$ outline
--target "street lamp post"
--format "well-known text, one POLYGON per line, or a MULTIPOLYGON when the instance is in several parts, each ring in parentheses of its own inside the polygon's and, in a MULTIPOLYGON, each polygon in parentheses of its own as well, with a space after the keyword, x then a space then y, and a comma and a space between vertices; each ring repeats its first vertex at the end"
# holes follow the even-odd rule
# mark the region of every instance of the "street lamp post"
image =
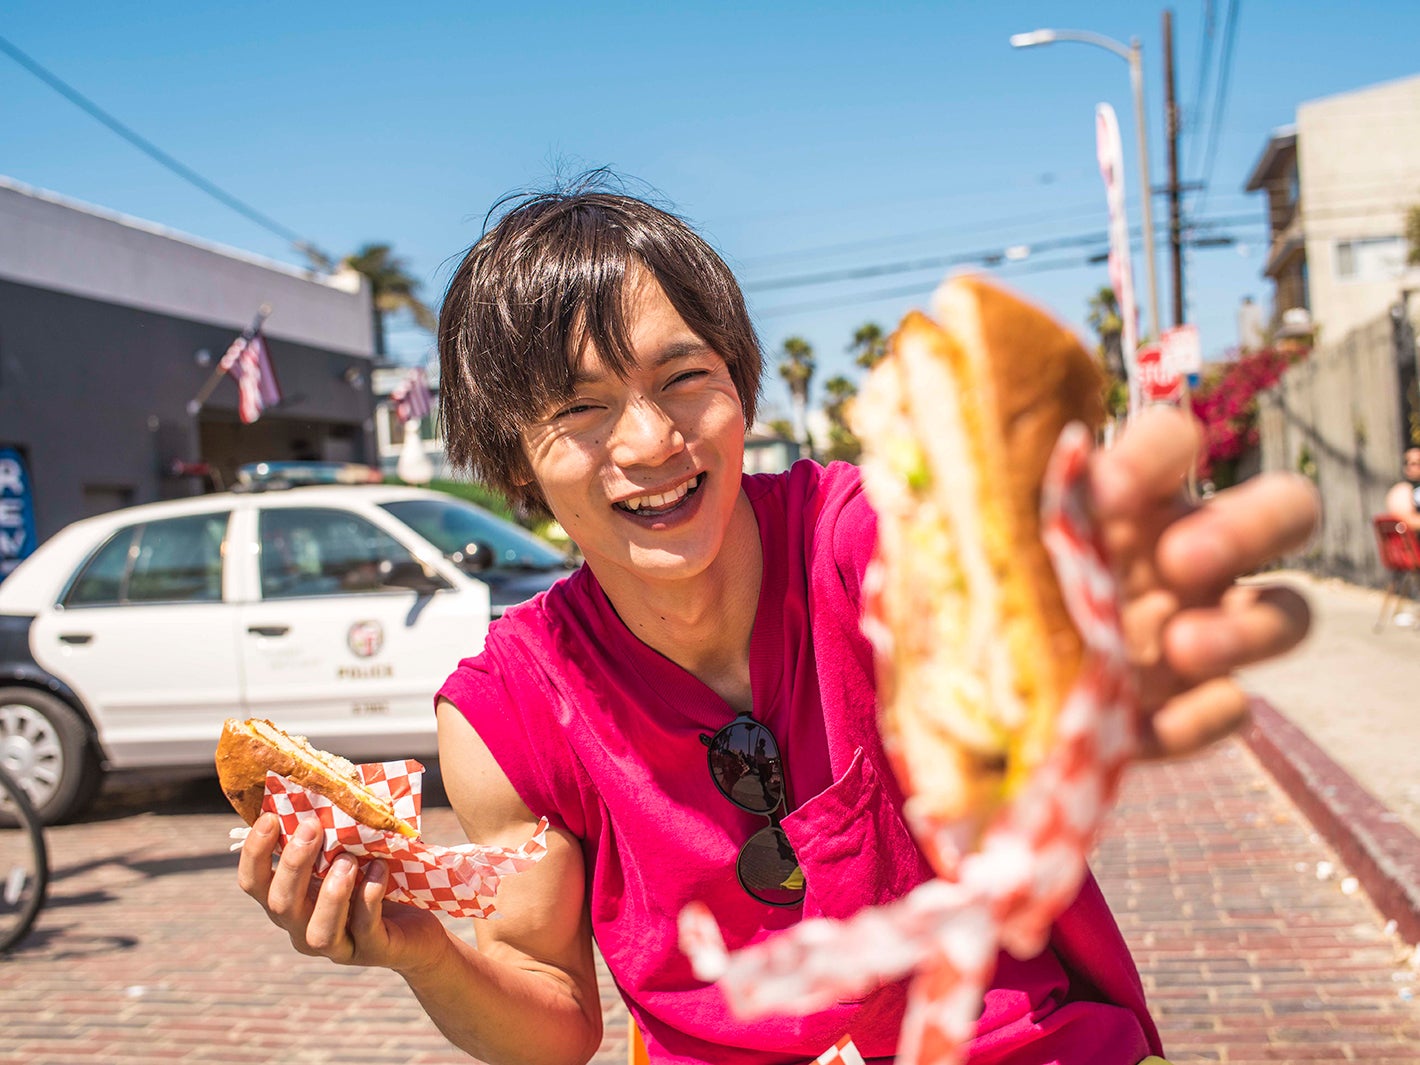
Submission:
POLYGON ((1152 189, 1149 166, 1141 50, 1139 39, 1133 37, 1129 46, 1103 35, 1087 31, 1042 29, 1013 35, 1010 39, 1011 47, 1022 48, 1061 42, 1077 42, 1101 47, 1124 59, 1129 65, 1136 117, 1137 134, 1141 179, 1142 223, 1152 335, 1157 338, 1160 330, 1158 293, 1155 266, 1154 230, 1152 220, 1152 189))

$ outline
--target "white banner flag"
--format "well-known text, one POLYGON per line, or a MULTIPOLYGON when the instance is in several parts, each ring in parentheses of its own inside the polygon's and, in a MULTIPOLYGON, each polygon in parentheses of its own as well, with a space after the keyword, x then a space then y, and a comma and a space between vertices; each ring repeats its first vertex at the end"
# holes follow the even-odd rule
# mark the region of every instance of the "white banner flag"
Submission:
POLYGON ((1129 417, 1133 417, 1142 405, 1136 354, 1138 342, 1138 320, 1132 273, 1128 224, 1125 208, 1124 170, 1119 129, 1115 112, 1109 104, 1098 104, 1096 111, 1097 158, 1106 189, 1109 218, 1109 246, 1108 269, 1111 284, 1116 297, 1122 322, 1122 356, 1127 378, 1129 397, 1129 417))

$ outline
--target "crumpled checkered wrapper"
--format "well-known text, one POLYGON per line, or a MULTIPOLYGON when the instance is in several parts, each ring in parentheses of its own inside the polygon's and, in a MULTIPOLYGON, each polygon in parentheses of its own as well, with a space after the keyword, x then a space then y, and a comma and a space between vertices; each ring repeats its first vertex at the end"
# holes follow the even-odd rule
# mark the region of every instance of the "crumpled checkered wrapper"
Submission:
MULTIPOLYGON (((1085 505, 1090 434, 1079 424, 1067 427, 1056 446, 1043 486, 1042 531, 1069 611, 1086 648, 1079 676, 1058 716, 1053 747, 1012 802, 998 813, 973 853, 958 855, 952 826, 908 815, 913 832, 939 868, 955 869, 955 877, 932 879, 890 905, 866 908, 846 920, 810 919, 737 952, 728 953, 712 913, 694 903, 680 915, 680 941, 699 979, 718 981, 732 1008, 743 1015, 812 1011, 863 995, 884 982, 914 973, 898 1049, 897 1065, 953 1065, 963 1058, 1001 947, 1024 959, 1044 948, 1054 919, 1074 900, 1085 877, 1087 855, 1136 742, 1134 721, 1138 695, 1123 641, 1114 580, 1085 505)), ((891 634, 868 602, 864 628, 882 654, 891 634)))
MULTIPOLYGON (((473 844, 446 847, 363 825, 322 795, 312 792, 273 772, 268 772, 261 811, 276 813, 281 823, 277 854, 302 821, 314 820, 323 832, 323 843, 314 874, 323 878, 337 854, 348 853, 364 864, 375 857, 387 861, 390 877, 385 898, 458 917, 490 918, 496 916, 494 901, 502 878, 532 867, 545 855, 547 818, 540 819, 533 836, 517 849, 473 844)), ((362 783, 389 799, 400 817, 421 829, 423 765, 414 759, 356 765, 362 783)), ((235 850, 250 830, 244 827, 231 832, 235 850)))

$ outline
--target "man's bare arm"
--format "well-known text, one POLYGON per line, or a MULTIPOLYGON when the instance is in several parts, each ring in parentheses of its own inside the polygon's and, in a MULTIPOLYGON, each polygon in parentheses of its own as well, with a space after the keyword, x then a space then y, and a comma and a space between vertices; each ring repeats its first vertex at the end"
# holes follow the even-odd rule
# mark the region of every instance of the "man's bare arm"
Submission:
MULTIPOLYGON (((277 837, 277 819, 267 814, 256 822, 243 847, 237 878, 242 889, 258 901, 299 952, 345 964, 391 968, 403 976, 437 1027, 460 1049, 494 1065, 585 1065, 601 1041, 601 1013, 584 892, 583 860, 579 843, 563 830, 548 830, 548 851, 534 867, 503 880, 496 901, 501 919, 475 922, 479 949, 457 937, 431 912, 383 900, 388 872, 383 862, 371 862, 362 876, 350 855, 337 856, 323 882, 312 878, 321 836, 310 824, 298 827, 273 868, 272 857, 277 837)), ((487 844, 521 845, 532 835, 536 822, 477 735, 455 708, 445 702, 440 709, 441 765, 448 794, 469 838, 487 844)))

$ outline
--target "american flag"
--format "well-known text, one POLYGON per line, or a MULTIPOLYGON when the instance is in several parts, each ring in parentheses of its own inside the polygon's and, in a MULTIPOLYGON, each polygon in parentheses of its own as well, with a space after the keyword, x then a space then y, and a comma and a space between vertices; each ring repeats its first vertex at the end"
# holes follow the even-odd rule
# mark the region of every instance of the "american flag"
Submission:
POLYGON ((420 368, 412 368, 401 383, 389 394, 394 405, 397 418, 402 423, 419 421, 432 411, 432 398, 428 386, 424 370, 420 368))
POLYGON ((280 402, 282 396, 263 335, 259 331, 249 337, 244 334, 235 339, 221 361, 220 366, 237 381, 239 389, 239 416, 244 425, 257 421, 263 410, 280 402))

